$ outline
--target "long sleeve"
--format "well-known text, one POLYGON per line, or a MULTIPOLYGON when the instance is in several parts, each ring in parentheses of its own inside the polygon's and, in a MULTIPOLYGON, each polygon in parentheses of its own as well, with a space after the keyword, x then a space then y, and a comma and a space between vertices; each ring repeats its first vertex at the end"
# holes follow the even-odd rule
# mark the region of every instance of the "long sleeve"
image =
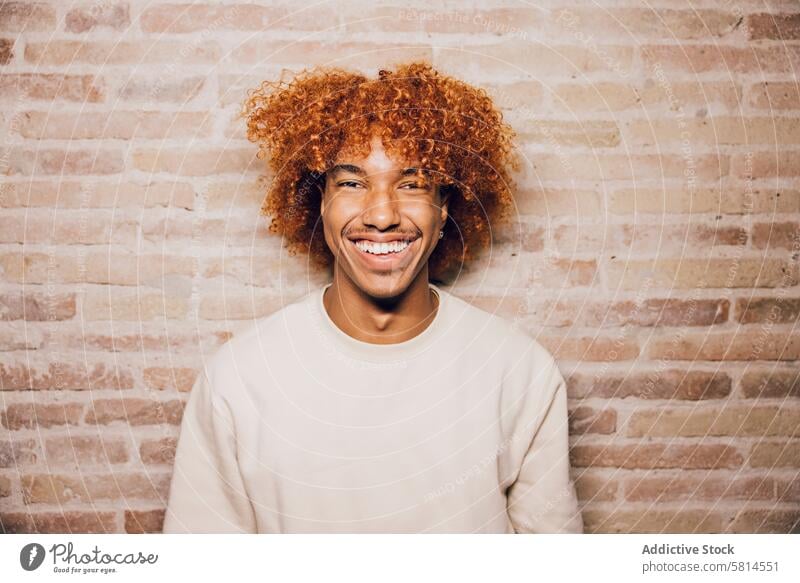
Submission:
POLYGON ((177 447, 173 474, 163 529, 163 533, 256 533, 256 522, 252 506, 246 492, 238 466, 234 425, 227 405, 213 394, 207 374, 204 370, 198 375, 185 409, 177 447))
POLYGON ((583 533, 583 521, 579 510, 575 489, 569 475, 568 420, 566 383, 554 366, 550 378, 557 385, 544 417, 523 458, 519 475, 507 492, 507 508, 509 517, 516 533, 583 533))

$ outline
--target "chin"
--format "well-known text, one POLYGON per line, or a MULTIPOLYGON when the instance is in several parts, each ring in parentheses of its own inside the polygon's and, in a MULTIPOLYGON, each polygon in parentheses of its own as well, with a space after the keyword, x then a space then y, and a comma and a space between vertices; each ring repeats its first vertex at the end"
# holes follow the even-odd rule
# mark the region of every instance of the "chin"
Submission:
POLYGON ((390 299, 401 295, 408 289, 410 282, 401 273, 399 277, 393 274, 388 274, 384 277, 376 274, 363 274, 355 280, 359 288, 363 290, 366 294, 372 297, 382 299, 390 299))

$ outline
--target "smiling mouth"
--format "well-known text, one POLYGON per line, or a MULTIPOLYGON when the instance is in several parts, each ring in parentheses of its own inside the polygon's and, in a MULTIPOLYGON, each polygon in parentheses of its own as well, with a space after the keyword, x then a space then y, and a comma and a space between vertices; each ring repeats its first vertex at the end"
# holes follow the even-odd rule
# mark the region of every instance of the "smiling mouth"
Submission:
POLYGON ((397 267, 410 254, 411 249, 419 238, 394 241, 386 243, 380 243, 363 239, 349 240, 356 251, 361 260, 369 266, 374 268, 397 267))
POLYGON ((379 256, 397 254, 401 253, 413 243, 413 240, 401 240, 383 243, 376 242, 364 239, 354 241, 355 246, 362 252, 379 256))

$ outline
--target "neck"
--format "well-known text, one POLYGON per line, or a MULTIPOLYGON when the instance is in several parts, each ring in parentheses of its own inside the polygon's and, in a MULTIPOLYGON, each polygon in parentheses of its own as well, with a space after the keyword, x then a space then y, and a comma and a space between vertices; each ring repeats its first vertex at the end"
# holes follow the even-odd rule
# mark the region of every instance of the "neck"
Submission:
POLYGON ((392 344, 407 341, 424 331, 434 319, 438 308, 438 302, 428 283, 428 271, 426 266, 404 292, 392 298, 375 298, 360 288, 345 274, 339 269, 334 268, 333 284, 328 288, 323 298, 323 304, 329 316, 336 326, 350 336, 361 341, 376 344, 392 344))

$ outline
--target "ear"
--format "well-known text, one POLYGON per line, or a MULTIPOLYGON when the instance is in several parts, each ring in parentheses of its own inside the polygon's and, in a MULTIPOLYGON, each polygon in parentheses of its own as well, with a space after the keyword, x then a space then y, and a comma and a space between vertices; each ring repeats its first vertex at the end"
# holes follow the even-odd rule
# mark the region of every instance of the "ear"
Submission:
POLYGON ((440 200, 441 218, 442 223, 445 224, 447 220, 448 216, 448 205, 451 193, 451 191, 449 188, 445 188, 441 186, 437 186, 438 191, 440 200))
POLYGON ((325 186, 326 182, 324 179, 321 181, 316 183, 315 187, 319 189, 320 195, 320 216, 323 216, 325 212, 325 207, 326 199, 325 194, 326 188, 325 186))

